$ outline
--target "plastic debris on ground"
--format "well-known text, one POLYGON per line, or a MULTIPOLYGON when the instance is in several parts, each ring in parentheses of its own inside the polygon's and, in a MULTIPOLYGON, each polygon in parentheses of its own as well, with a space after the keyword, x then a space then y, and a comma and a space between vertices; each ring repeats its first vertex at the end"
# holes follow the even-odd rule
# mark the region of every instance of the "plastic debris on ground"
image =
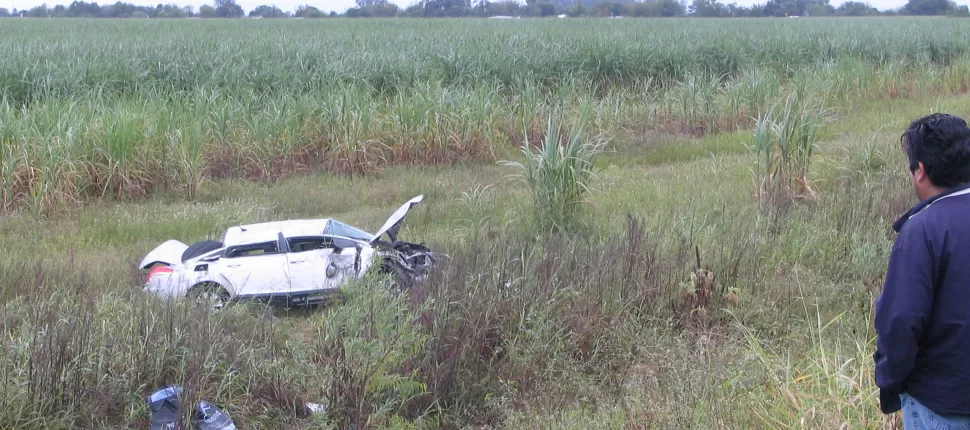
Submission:
POLYGON ((322 414, 327 412, 327 406, 323 404, 313 403, 309 403, 309 402, 305 404, 312 414, 322 414))
MULTIPOLYGON (((151 425, 150 430, 174 430, 180 415, 182 387, 178 385, 171 385, 158 390, 150 395, 147 400, 151 413, 151 425)), ((210 403, 201 401, 193 411, 192 418, 192 426, 201 430, 236 430, 235 425, 226 413, 210 403)))

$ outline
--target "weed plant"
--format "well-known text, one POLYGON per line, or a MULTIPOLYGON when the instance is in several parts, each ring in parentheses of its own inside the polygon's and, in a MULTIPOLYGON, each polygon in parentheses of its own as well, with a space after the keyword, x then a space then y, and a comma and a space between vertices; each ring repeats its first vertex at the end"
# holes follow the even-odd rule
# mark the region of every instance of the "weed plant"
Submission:
POLYGON ((524 162, 506 162, 520 172, 520 178, 529 190, 533 205, 533 221, 540 232, 556 232, 573 230, 582 222, 581 215, 597 169, 595 162, 597 157, 605 149, 606 141, 597 137, 591 138, 587 136, 584 123, 577 124, 573 130, 564 130, 559 120, 550 118, 540 148, 534 148, 526 142, 521 149, 524 158, 524 162))

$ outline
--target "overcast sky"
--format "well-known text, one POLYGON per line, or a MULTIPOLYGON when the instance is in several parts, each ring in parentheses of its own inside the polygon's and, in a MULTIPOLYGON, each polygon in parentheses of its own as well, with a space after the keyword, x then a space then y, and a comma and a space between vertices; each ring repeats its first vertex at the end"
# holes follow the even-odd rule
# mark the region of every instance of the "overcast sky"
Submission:
MULTIPOLYGON (((327 12, 332 11, 342 12, 355 4, 355 0, 236 0, 242 7, 247 12, 262 4, 275 5, 285 11, 293 11, 300 5, 309 4, 327 12)), ((0 0, 0 7, 28 9, 46 2, 51 7, 58 4, 68 5, 74 0, 0 0)), ((141 5, 150 5, 174 3, 182 6, 191 5, 197 8, 204 4, 212 4, 213 0, 122 0, 126 2, 141 5)), ((868 0, 871 5, 881 10, 899 7, 906 3, 906 0, 868 0)), ((766 0, 720 0, 726 3, 735 2, 740 5, 749 6, 755 3, 765 3, 766 0)), ((402 7, 415 3, 415 0, 389 0, 402 7)), ((116 0, 92 0, 102 5, 115 3, 116 0)), ((970 4, 970 0, 955 0, 959 5, 970 4)), ((842 3, 842 0, 830 0, 835 7, 842 3)))

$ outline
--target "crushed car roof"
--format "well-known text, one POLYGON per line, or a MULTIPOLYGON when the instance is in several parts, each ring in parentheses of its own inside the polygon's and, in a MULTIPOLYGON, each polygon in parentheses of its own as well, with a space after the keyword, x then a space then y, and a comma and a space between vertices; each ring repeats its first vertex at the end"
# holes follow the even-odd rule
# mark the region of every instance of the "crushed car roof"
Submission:
POLYGON ((387 220, 383 226, 373 235, 358 228, 332 218, 304 219, 266 222, 235 226, 226 230, 222 242, 226 246, 255 243, 275 240, 280 232, 289 237, 304 235, 335 235, 370 242, 386 234, 390 237, 392 242, 396 240, 397 232, 404 218, 411 208, 423 200, 424 196, 420 195, 401 205, 387 220))
POLYGON ((277 221, 234 226, 227 229, 222 240, 224 246, 229 246, 275 240, 278 233, 283 232, 285 236, 291 237, 302 235, 319 235, 323 234, 341 236, 368 241, 372 240, 374 236, 357 228, 331 218, 323 218, 319 219, 308 219, 277 221))

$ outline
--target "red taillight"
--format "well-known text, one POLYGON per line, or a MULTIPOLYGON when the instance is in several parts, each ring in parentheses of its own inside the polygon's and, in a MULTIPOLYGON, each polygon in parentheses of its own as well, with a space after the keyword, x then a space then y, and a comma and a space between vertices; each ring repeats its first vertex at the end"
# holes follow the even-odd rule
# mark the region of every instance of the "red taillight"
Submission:
POLYGON ((147 282, 150 282, 153 277, 157 274, 162 273, 173 273, 174 271, 171 267, 167 266, 158 266, 151 270, 148 276, 147 282))

